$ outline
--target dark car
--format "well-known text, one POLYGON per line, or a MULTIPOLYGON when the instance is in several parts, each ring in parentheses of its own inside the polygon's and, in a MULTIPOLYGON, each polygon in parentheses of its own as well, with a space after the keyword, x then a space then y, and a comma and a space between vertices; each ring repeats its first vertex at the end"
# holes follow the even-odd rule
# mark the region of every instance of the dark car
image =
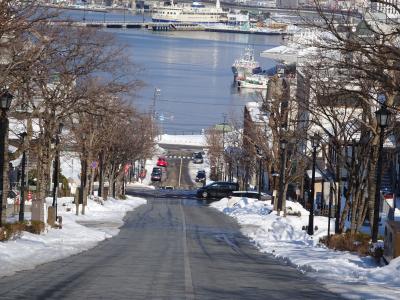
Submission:
POLYGON ((198 170, 195 180, 197 182, 204 182, 206 179, 206 172, 204 170, 200 170, 199 172, 198 170))
POLYGON ((193 158, 193 163, 200 164, 204 163, 203 162, 203 156, 201 152, 196 152, 198 153, 194 153, 193 158))
POLYGON ((151 174, 151 181, 161 181, 162 179, 162 169, 159 167, 154 167, 151 174))
POLYGON ((213 182, 197 190, 196 196, 200 198, 222 198, 227 197, 231 195, 233 191, 238 190, 238 184, 233 182, 213 182))

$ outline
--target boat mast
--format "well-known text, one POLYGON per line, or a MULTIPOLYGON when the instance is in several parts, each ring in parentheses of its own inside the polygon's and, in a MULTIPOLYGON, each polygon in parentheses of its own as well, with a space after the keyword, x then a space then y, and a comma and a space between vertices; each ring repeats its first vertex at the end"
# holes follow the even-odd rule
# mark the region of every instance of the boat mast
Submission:
POLYGON ((220 0, 216 0, 216 8, 219 9, 220 9, 220 0))

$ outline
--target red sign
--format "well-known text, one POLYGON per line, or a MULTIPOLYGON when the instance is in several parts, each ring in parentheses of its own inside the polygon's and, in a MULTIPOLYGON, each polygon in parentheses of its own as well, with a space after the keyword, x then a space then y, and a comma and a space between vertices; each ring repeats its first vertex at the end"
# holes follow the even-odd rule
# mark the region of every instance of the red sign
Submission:
POLYGON ((32 194, 29 190, 27 200, 30 201, 32 200, 32 194))

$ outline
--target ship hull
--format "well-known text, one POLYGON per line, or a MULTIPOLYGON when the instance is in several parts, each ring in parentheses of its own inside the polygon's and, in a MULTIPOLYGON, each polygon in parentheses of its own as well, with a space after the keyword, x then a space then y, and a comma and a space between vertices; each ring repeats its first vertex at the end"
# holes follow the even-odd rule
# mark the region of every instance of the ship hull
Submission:
POLYGON ((262 71, 261 67, 251 68, 240 67, 232 66, 232 71, 234 75, 235 80, 243 80, 248 76, 261 73, 262 71))

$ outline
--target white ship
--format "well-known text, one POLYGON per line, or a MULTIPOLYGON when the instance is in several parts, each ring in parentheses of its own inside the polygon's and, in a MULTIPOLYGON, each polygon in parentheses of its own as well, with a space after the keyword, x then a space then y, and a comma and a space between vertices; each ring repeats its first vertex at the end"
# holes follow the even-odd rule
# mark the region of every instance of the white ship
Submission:
POLYGON ((267 89, 268 87, 268 85, 269 77, 265 75, 250 75, 252 76, 247 76, 246 79, 238 81, 238 87, 242 88, 261 89, 267 89))
POLYGON ((169 3, 165 3, 162 5, 156 5, 153 7, 152 20, 154 22, 173 22, 196 23, 216 23, 223 22, 227 20, 227 12, 224 12, 220 6, 220 0, 216 0, 216 6, 206 6, 199 2, 194 2, 191 4, 175 4, 173 0, 169 3))
POLYGON ((261 73, 262 71, 259 62, 255 61, 254 56, 254 51, 251 47, 247 47, 243 55, 240 59, 235 60, 235 61, 232 66, 232 71, 234 75, 235 80, 242 80, 246 79, 247 76, 252 76, 250 75, 261 73))

